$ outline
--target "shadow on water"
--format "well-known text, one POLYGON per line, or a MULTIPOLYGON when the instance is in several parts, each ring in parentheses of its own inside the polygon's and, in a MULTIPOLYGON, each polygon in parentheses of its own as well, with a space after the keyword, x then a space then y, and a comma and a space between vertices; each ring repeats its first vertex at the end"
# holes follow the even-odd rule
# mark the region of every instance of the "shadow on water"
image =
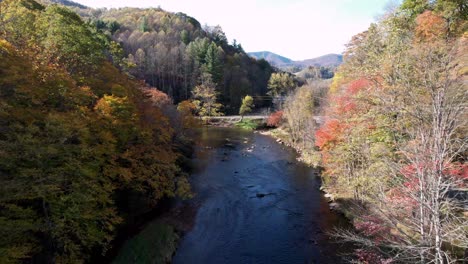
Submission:
POLYGON ((296 155, 293 150, 278 144, 271 138, 244 130, 229 128, 204 128, 199 131, 199 138, 196 154, 193 160, 194 174, 190 177, 196 197, 185 203, 196 207, 193 222, 183 238, 173 259, 173 263, 340 263, 344 261, 339 254, 347 253, 349 249, 332 241, 327 234, 336 227, 347 227, 348 224, 344 217, 330 210, 327 202, 319 190, 320 184, 319 171, 296 161, 296 155))

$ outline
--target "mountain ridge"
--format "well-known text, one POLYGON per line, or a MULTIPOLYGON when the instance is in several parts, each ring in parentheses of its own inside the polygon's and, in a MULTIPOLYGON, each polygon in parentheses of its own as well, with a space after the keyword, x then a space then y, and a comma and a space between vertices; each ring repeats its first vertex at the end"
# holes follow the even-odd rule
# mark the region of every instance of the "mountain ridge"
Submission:
POLYGON ((280 55, 269 51, 261 51, 257 52, 248 52, 249 55, 257 59, 264 59, 273 65, 279 68, 296 67, 303 68, 311 66, 326 67, 331 67, 333 68, 339 66, 343 61, 343 56, 340 54, 336 54, 332 53, 309 59, 295 61, 286 57, 280 55))

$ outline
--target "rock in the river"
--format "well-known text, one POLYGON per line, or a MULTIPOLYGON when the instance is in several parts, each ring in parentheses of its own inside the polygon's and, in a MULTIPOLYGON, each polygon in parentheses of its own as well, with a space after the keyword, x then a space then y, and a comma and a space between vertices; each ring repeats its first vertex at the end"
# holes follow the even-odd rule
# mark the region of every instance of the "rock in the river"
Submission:
POLYGON ((225 145, 224 143, 224 147, 234 149, 235 148, 234 144, 230 143, 226 143, 225 145))
POLYGON ((340 206, 339 205, 338 203, 332 202, 334 203, 330 203, 329 206, 331 210, 338 210, 340 206))
POLYGON ((334 199, 334 196, 332 194, 328 193, 327 193, 323 196, 329 199, 331 201, 335 200, 334 199))
POLYGON ((266 194, 261 193, 257 193, 256 196, 258 198, 262 198, 266 196, 266 194))

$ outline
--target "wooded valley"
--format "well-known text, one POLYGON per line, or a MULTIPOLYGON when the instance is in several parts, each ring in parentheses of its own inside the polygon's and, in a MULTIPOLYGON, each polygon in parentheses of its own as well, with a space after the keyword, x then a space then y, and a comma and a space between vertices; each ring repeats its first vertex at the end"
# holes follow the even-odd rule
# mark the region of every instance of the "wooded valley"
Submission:
POLYGON ((133 225, 144 215, 172 198, 189 199, 194 196, 188 178, 194 143, 193 130, 202 125, 202 117, 209 116, 246 114, 272 108, 266 125, 272 135, 279 138, 300 152, 302 161, 322 169, 323 186, 355 228, 335 231, 334 236, 355 246, 354 259, 360 263, 463 263, 468 257, 468 184, 467 145, 468 12, 466 0, 405 0, 398 6, 390 9, 365 31, 354 36, 347 45, 340 67, 313 66, 285 71, 272 66, 266 60, 251 58, 236 41, 231 44, 220 26, 203 26, 188 14, 167 12, 160 8, 93 9, 71 2, 20 0, 2 0, 0 7, 0 263, 88 263, 107 254, 123 227, 133 225))

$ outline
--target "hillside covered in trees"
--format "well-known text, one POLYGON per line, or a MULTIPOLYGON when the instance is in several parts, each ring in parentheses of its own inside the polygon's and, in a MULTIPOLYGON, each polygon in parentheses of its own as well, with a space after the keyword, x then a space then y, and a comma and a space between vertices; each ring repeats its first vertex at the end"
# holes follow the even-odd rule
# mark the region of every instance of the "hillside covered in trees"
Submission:
MULTIPOLYGON (((323 187, 353 223, 354 230, 338 230, 335 236, 356 246, 355 256, 360 263, 455 263, 464 261, 468 255, 468 186, 467 143, 468 13, 466 0, 405 0, 349 42, 343 57, 344 63, 337 68, 310 66, 295 74, 275 70, 266 60, 250 58, 239 43, 229 44, 221 27, 201 26, 197 20, 185 14, 167 12, 159 8, 91 9, 67 0, 0 0, 0 263, 88 263, 110 251, 121 228, 133 223, 169 198, 189 198, 192 194, 185 167, 191 151, 190 129, 198 125, 195 115, 210 116, 234 113, 243 116, 257 107, 270 106, 271 102, 254 100, 269 97, 277 111, 268 118, 268 126, 277 128, 288 144, 301 151, 302 160, 322 168, 323 187)), ((331 56, 324 59, 341 63, 341 56, 331 56)), ((274 193, 256 193, 253 198, 259 199, 274 193)), ((228 138, 221 145, 234 148, 228 138)), ((229 151, 223 149, 223 163, 229 151)))
MULTIPOLYGON (((177 103, 192 98, 192 91, 195 86, 208 83, 217 91, 217 99, 224 107, 224 111, 231 113, 237 112, 245 95, 261 96, 266 94, 269 77, 274 70, 266 60, 256 60, 247 55, 238 43, 229 44, 225 34, 220 27, 201 26, 197 20, 183 13, 170 13, 158 8, 142 9, 133 8, 105 9, 90 9, 74 8, 84 19, 95 25, 97 30, 110 37, 116 42, 121 44, 123 48, 123 59, 120 66, 129 71, 132 75, 161 90, 169 95, 177 103)), ((262 106, 265 102, 260 101, 258 106, 262 106)))
POLYGON ((138 81, 119 70, 121 59, 119 45, 69 9, 56 5, 44 6, 32 0, 5 0, 0 3, 0 233, 0 263, 80 263, 89 261, 90 257, 104 254, 110 247, 120 227, 133 221, 156 206, 163 199, 169 197, 187 197, 191 195, 186 175, 181 167, 185 156, 191 154, 186 150, 185 122, 190 121, 189 112, 177 110, 167 95, 138 81))
POLYGON ((344 57, 344 64, 340 66, 334 77, 327 96, 316 94, 318 87, 305 86, 295 89, 288 96, 281 110, 270 117, 269 124, 282 127, 288 134, 289 143, 302 151, 303 159, 323 167, 324 188, 333 195, 344 212, 352 219, 355 230, 339 230, 335 236, 360 246, 356 253, 360 263, 462 263, 468 257, 468 214, 467 115, 468 41, 467 37, 468 13, 466 1, 450 0, 427 1, 423 0, 404 0, 402 5, 389 12, 365 31, 353 37, 348 44, 344 57), (325 107, 320 114, 324 116, 322 123, 314 135, 317 126, 312 117, 316 103, 326 99, 325 107))

